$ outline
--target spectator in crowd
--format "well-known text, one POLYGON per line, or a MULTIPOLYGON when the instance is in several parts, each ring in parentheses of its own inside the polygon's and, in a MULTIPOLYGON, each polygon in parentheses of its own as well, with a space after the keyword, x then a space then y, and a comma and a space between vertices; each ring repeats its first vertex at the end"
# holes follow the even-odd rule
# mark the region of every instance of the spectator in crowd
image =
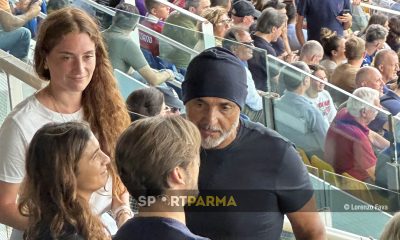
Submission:
POLYGON ((141 75, 136 78, 143 77, 148 84, 155 86, 165 82, 166 81, 174 79, 174 74, 171 70, 167 69, 158 72, 151 68, 147 62, 140 49, 130 36, 131 32, 135 29, 139 19, 138 11, 136 7, 127 3, 121 3, 116 8, 116 13, 113 19, 113 23, 103 34, 105 41, 108 46, 108 51, 111 62, 114 69, 118 69, 127 74, 131 67, 141 75))
POLYGON ((252 2, 255 8, 256 9, 261 12, 265 9, 264 5, 265 5, 266 0, 253 0, 252 2))
POLYGON ((210 2, 210 6, 213 7, 219 6, 225 8, 226 12, 230 12, 232 5, 232 1, 230 0, 213 0, 210 2))
POLYGON ((392 90, 388 89, 386 93, 381 97, 380 102, 382 106, 386 109, 393 115, 397 115, 400 111, 400 79, 398 76, 396 84, 396 88, 392 90))
MULTIPOLYGON (((388 172, 391 167, 387 165, 393 161, 393 157, 395 157, 395 151, 394 153, 395 148, 392 146, 390 146, 385 149, 377 154, 377 160, 375 174, 376 177, 375 184, 383 188, 388 189, 389 187, 389 181, 395 181, 395 179, 390 179, 388 172)), ((396 141, 397 159, 398 159, 400 151, 400 140, 398 137, 400 133, 400 122, 397 120, 400 116, 400 114, 397 114, 396 117, 394 130, 397 137, 394 140, 396 141)), ((398 207, 397 195, 396 198, 396 203, 395 203, 398 207)))
POLYGON ((319 65, 309 65, 311 72, 316 78, 320 79, 320 81, 313 79, 311 79, 310 87, 306 91, 305 97, 313 103, 321 112, 324 118, 330 123, 332 122, 336 115, 337 111, 331 96, 329 92, 324 89, 325 85, 324 83, 327 79, 324 66, 319 65))
MULTIPOLYGON (((15 15, 20 15, 24 13, 29 10, 29 5, 30 5, 36 1, 30 0, 20 0, 16 2, 12 0, 9 1, 9 2, 11 6, 12 12, 15 15)), ((37 33, 39 27, 38 23, 40 23, 40 19, 39 17, 35 17, 28 21, 24 26, 25 27, 31 32, 31 37, 32 39, 36 39, 37 33)), ((41 9, 41 13, 46 14, 47 14, 47 2, 45 1, 40 1, 41 3, 40 7, 41 9)))
POLYGON ((302 47, 300 52, 300 56, 299 61, 302 61, 309 65, 316 64, 318 65, 322 59, 324 55, 324 50, 322 46, 319 42, 314 40, 310 40, 305 43, 302 47))
POLYGON ((374 58, 377 51, 384 48, 384 46, 388 32, 387 29, 380 25, 376 24, 373 24, 368 27, 365 38, 366 42, 365 47, 366 45, 366 51, 364 59, 361 66, 370 66, 372 63, 374 58))
POLYGON ((397 16, 397 15, 390 18, 389 23, 389 30, 386 42, 390 47, 390 48, 396 52, 399 52, 400 46, 400 16, 397 16))
MULTIPOLYGON (((229 18, 227 13, 225 9, 221 7, 217 6, 218 7, 212 7, 203 11, 202 15, 200 15, 213 25, 213 31, 215 39, 215 45, 221 47, 222 45, 222 40, 226 33, 230 27, 231 23, 232 20, 229 18)), ((194 49, 200 52, 204 50, 205 46, 204 45, 204 40, 203 36, 200 35, 199 40, 195 46, 194 49)), ((202 32, 202 24, 198 22, 197 29, 198 27, 198 32, 202 32)))
POLYGON ((381 96, 383 93, 384 83, 382 79, 382 76, 379 71, 375 68, 367 66, 368 67, 363 67, 358 70, 356 74, 355 82, 356 84, 356 88, 364 87, 368 87, 377 90, 380 94, 381 96))
MULTIPOLYGON (((365 41, 359 37, 353 36, 346 40, 345 47, 345 55, 347 59, 347 62, 337 66, 333 72, 331 78, 329 82, 338 87, 351 94, 356 88, 355 80, 357 71, 359 70, 364 57, 365 49, 365 41)), ((335 102, 338 106, 347 100, 348 96, 338 92, 339 91, 332 90, 331 94, 335 102)))
POLYGON ((325 235, 324 227, 315 209, 315 201, 308 174, 297 153, 291 144, 282 138, 276 133, 259 124, 239 119, 240 111, 244 106, 247 92, 246 79, 246 73, 239 59, 227 50, 219 48, 211 48, 198 55, 190 64, 182 86, 183 90, 183 100, 185 104, 188 118, 199 128, 202 138, 201 165, 199 176, 199 185, 200 197, 210 191, 224 189, 250 189, 266 191, 270 190, 271 197, 265 198, 266 194, 250 197, 245 193, 231 191, 232 197, 244 201, 238 207, 248 213, 239 212, 237 207, 229 209, 222 207, 203 207, 199 210, 188 208, 186 212, 186 219, 190 230, 197 234, 214 239, 230 238, 245 239, 278 239, 282 231, 283 215, 286 214, 293 227, 294 235, 299 239, 323 239, 325 235), (246 211, 258 206, 264 210, 258 211, 246 211), (244 175, 249 176, 245 178, 238 177, 244 175))
POLYGON ((164 96, 165 106, 165 115, 181 115, 181 113, 185 113, 185 111, 183 103, 179 98, 178 94, 176 92, 172 87, 164 86, 158 86, 157 89, 162 92, 163 96, 164 96))
MULTIPOLYGON (((164 26, 162 34, 172 39, 181 43, 190 48, 194 48, 198 40, 196 31, 197 29, 196 27, 197 23, 195 19, 179 12, 180 11, 173 11, 166 20, 166 25, 164 26)), ((177 68, 184 69, 180 71, 183 74, 188 65, 191 58, 191 55, 182 50, 172 46, 166 43, 160 42, 160 57, 165 60, 176 65, 177 68)), ((186 0, 185 9, 195 14, 200 16, 202 12, 210 7, 210 0, 186 0)))
POLYGON ((393 10, 398 11, 400 11, 400 3, 398 3, 398 0, 370 0, 370 3, 377 6, 384 8, 393 10))
POLYGON ((163 94, 154 87, 146 88, 136 90, 131 93, 128 97, 126 101, 127 108, 130 112, 131 122, 144 117, 149 117, 159 115, 165 115, 165 104, 163 94))
POLYGON ((351 7, 352 22, 351 29, 353 33, 356 32, 358 32, 364 29, 368 25, 368 21, 370 17, 369 13, 365 12, 363 7, 362 6, 353 4, 351 7))
MULTIPOLYGON (((296 30, 297 38, 302 46, 305 42, 303 32, 302 32, 304 19, 305 17, 307 21, 307 28, 308 40, 315 40, 320 41, 320 30, 325 27, 337 33, 338 36, 344 36, 343 31, 349 29, 352 23, 352 17, 350 13, 345 11, 350 11, 351 6, 349 0, 340 0, 336 1, 324 0, 304 0, 298 1, 297 8, 297 13, 298 13, 296 26, 296 30)), ((352 3, 358 5, 360 1, 357 0, 352 3)))
POLYGON ((321 31, 321 43, 324 49, 325 59, 321 61, 321 65, 325 67, 328 79, 329 80, 332 74, 336 67, 346 61, 345 50, 345 43, 346 41, 344 37, 339 36, 334 32, 324 27, 321 31))
POLYGON ((255 8, 250 1, 244 0, 238 0, 233 2, 231 12, 231 17, 233 21, 233 26, 238 27, 248 30, 253 23, 261 16, 261 12, 255 9, 255 8))
MULTIPOLYGON (((101 150, 113 159, 115 144, 118 136, 130 123, 129 116, 122 98, 118 90, 111 66, 107 56, 107 51, 104 44, 97 24, 83 11, 76 8, 64 8, 50 15, 42 22, 36 44, 34 59, 35 70, 39 77, 49 83, 46 87, 23 101, 8 115, 0 129, 0 153, 2 157, 0 163, 0 223, 10 226, 15 229, 24 230, 28 227, 28 219, 19 214, 16 203, 21 184, 25 175, 25 154, 35 132, 46 123, 53 122, 66 122, 74 120, 84 120, 88 122, 94 134, 98 136, 101 150)), ((92 210, 100 215, 110 210, 115 210, 129 203, 129 196, 114 169, 113 164, 109 164, 108 169, 110 176, 105 187, 100 189, 93 194, 90 203, 92 210)), ((118 220, 117 225, 121 225, 132 215, 122 214, 118 220)), ((16 237, 18 231, 13 231, 12 239, 22 239, 22 231, 20 237, 16 237)))
MULTIPOLYGON (((400 239, 400 213, 396 213, 386 224, 380 239, 389 240, 393 240, 400 239)), ((400 9, 400 3, 399 5, 399 11, 400 9)))
MULTIPOLYGON (((159 33, 161 33, 163 29, 165 20, 169 15, 170 7, 159 2, 155 0, 145 0, 146 10, 147 8, 148 12, 146 16, 141 22, 141 24, 159 33)), ((159 43, 156 37, 152 35, 139 30, 139 34, 140 44, 141 48, 145 49, 151 52, 152 56, 159 56, 159 43)))
MULTIPOLYGON (((399 68, 399 58, 397 54, 397 53, 390 49, 383 49, 379 51, 378 51, 375 57, 374 63, 374 67, 379 70, 379 71, 382 75, 382 79, 385 84, 391 84, 397 80, 397 73, 400 69, 399 68)), ((388 89, 385 85, 384 92, 385 93, 386 93, 388 89)))
POLYGON ((116 150, 116 162, 122 180, 130 193, 138 202, 139 208, 137 216, 128 221, 117 233, 113 239, 118 240, 128 240, 133 238, 146 240, 153 239, 175 240, 180 239, 204 240, 208 239, 193 234, 186 226, 184 207, 187 201, 179 201, 177 206, 168 206, 166 200, 181 197, 196 197, 198 190, 198 177, 199 173, 201 136, 195 125, 179 116, 172 117, 155 117, 143 119, 135 122, 123 133, 118 142, 116 150), (143 202, 143 198, 148 199, 154 198, 155 201, 143 202))
POLYGON ((250 118, 253 122, 259 122, 265 124, 263 112, 263 107, 262 98, 259 94, 255 86, 253 78, 251 73, 248 68, 247 61, 253 57, 253 49, 251 48, 253 45, 253 41, 249 33, 242 29, 234 27, 229 30, 225 36, 222 44, 224 48, 228 49, 240 59, 244 66, 246 71, 247 83, 247 95, 244 108, 242 112, 250 118))
MULTIPOLYGON (((266 8, 263 12, 257 22, 256 31, 252 36, 254 43, 255 47, 257 47, 266 50, 268 55, 269 54, 273 56, 277 56, 277 55, 271 43, 276 41, 281 34, 286 24, 286 15, 273 8, 266 8)), ((253 53, 253 57, 248 61, 250 70, 253 76, 256 88, 263 91, 268 91, 267 86, 267 75, 266 56, 265 52, 257 52, 259 51, 253 53)), ((289 55, 284 59, 290 62, 293 58, 293 55, 289 55)))
POLYGON ((373 24, 377 24, 382 26, 389 30, 389 25, 388 18, 386 15, 378 13, 379 14, 372 14, 370 18, 369 19, 367 26, 361 31, 357 34, 360 37, 364 39, 365 39, 366 35, 366 32, 369 26, 373 24))
POLYGON ((33 137, 27 152, 26 163, 26 179, 23 193, 19 200, 19 210, 23 216, 29 217, 29 226, 25 233, 25 239, 88 239, 111 240, 110 234, 105 230, 100 218, 94 214, 89 204, 92 195, 100 188, 104 188, 108 178, 107 167, 110 163, 110 159, 100 148, 99 142, 91 131, 88 123, 68 122, 66 123, 48 123, 38 130, 33 137))
POLYGON ((329 128, 325 143, 325 160, 333 166, 336 173, 340 174, 347 173, 359 180, 370 183, 374 183, 375 179, 375 167, 377 159, 370 140, 372 132, 367 126, 376 116, 379 111, 371 106, 379 107, 379 97, 380 93, 376 90, 368 87, 362 87, 355 90, 353 94, 357 97, 368 103, 368 105, 354 98, 350 98, 347 102, 347 108, 342 109, 338 114, 334 121, 329 128))
MULTIPOLYGON (((325 137, 329 126, 329 122, 324 117, 322 113, 305 97, 307 89, 310 87, 310 78, 304 74, 299 74, 296 70, 291 67, 285 67, 283 71, 280 73, 279 82, 283 84, 286 90, 281 98, 275 101, 274 110, 276 118, 275 124, 278 132, 292 141, 297 146, 302 148, 309 156, 316 155, 322 158, 323 154, 325 137)), ((310 68, 303 62, 295 62, 292 65, 310 74, 310 68)))
MULTIPOLYGON (((287 21, 283 28, 281 34, 276 41, 271 42, 272 45, 277 55, 281 57, 285 56, 289 53, 291 53, 291 49, 289 44, 287 26, 287 21)), ((280 0, 269 0, 265 2, 264 8, 268 8, 271 7, 286 15, 286 4, 284 3, 280 0)), ((288 19, 286 16, 286 20, 288 19)))
MULTIPOLYGON (((356 88, 364 87, 368 87, 377 90, 382 97, 384 89, 384 83, 382 80, 382 75, 375 68, 367 66, 368 67, 363 67, 357 72, 355 81, 356 83, 356 88)), ((368 125, 369 129, 382 135, 383 135, 388 128, 388 117, 384 112, 379 111, 377 115, 368 125)))
POLYGON ((70 0, 49 0, 47 4, 47 13, 49 14, 54 11, 58 10, 62 8, 67 7, 71 5, 69 1, 70 0))
POLYGON ((30 5, 24 14, 16 16, 12 14, 8 1, 1 1, 0 6, 0 49, 5 51, 18 58, 25 61, 28 55, 30 43, 31 35, 28 29, 23 27, 27 22, 39 15, 41 8, 40 9, 41 1, 38 1, 30 5))
MULTIPOLYGON (((29 10, 29 5, 30 5, 36 1, 28 0, 21 0, 17 1, 13 0, 10 0, 9 3, 11 7, 12 14, 17 15, 17 16, 22 14, 29 10)), ((26 28, 31 32, 31 39, 35 39, 37 34, 38 28, 39 28, 38 23, 41 19, 39 17, 35 17, 31 19, 23 26, 26 28)), ((41 3, 40 7, 41 9, 41 13, 46 14, 47 14, 47 2, 45 1, 40 1, 41 3)))
MULTIPOLYGON (((296 8, 294 4, 292 3, 286 3, 286 12, 288 19, 287 24, 287 28, 288 36, 290 47, 292 51, 296 51, 301 49, 301 46, 297 38, 296 33, 296 16, 297 16, 296 12, 296 8)), ((307 30, 303 29, 304 40, 307 41, 307 30)))
MULTIPOLYGON (((102 10, 93 9, 92 7, 88 7, 88 5, 87 4, 83 4, 83 9, 92 15, 98 20, 98 24, 100 24, 101 31, 106 29, 109 28, 112 23, 112 15, 102 10)), ((114 9, 117 5, 124 2, 125 1, 119 0, 95 0, 95 2, 104 6, 108 8, 114 9)), ((74 1, 74 6, 77 2, 78 3, 78 7, 81 1, 77 0, 79 1, 74 1)))

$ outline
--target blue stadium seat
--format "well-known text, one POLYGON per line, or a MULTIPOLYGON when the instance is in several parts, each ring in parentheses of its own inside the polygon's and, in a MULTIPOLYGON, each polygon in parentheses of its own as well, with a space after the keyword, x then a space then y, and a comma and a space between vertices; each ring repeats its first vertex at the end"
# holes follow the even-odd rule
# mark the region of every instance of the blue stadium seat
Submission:
POLYGON ((125 100, 126 100, 130 93, 133 91, 144 88, 148 87, 148 86, 130 76, 117 69, 115 69, 114 72, 114 74, 117 80, 119 89, 121 94, 125 100))

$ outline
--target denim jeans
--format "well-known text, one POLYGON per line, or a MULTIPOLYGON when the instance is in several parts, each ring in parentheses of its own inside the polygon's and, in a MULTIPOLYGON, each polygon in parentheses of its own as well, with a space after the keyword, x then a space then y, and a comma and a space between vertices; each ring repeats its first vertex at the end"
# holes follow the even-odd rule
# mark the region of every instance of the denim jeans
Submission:
POLYGON ((27 57, 30 45, 31 34, 29 30, 26 28, 22 27, 9 32, 6 32, 2 30, 0 30, 0 49, 1 49, 7 52, 20 59, 23 59, 27 57))

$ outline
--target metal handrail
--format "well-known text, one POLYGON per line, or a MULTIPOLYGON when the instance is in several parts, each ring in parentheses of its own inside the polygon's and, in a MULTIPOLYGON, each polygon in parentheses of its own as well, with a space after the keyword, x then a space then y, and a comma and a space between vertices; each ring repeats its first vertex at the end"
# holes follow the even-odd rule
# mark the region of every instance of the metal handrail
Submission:
MULTIPOLYGON (((184 51, 193 55, 196 55, 200 52, 195 51, 195 50, 190 48, 185 45, 167 37, 143 25, 139 24, 138 25, 138 29, 151 35, 155 36, 156 38, 168 43, 180 49, 180 50, 184 50, 184 51)), ((176 26, 179 27, 181 26, 176 26)))
POLYGON ((23 82, 32 87, 36 89, 41 89, 46 83, 43 81, 35 74, 32 66, 18 59, 12 55, 0 49, 0 68, 8 74, 14 76, 19 79, 23 82))
MULTIPOLYGON (((137 26, 140 30, 149 34, 156 37, 156 38, 168 43, 169 44, 174 46, 188 53, 193 55, 197 55, 199 53, 183 44, 172 39, 153 30, 139 23, 137 26)), ((112 16, 115 16, 115 11, 103 5, 97 3, 91 0, 82 0, 80 1, 84 2, 89 5, 112 16)), ((190 12, 185 10, 184 12, 186 15, 186 12, 191 13, 193 16, 193 13, 190 12)), ((182 9, 178 7, 180 12, 182 9)), ((206 19, 199 17, 203 20, 205 20, 206 19)), ((178 27, 183 28, 180 26, 175 26, 178 27)))
POLYGON ((379 11, 387 13, 396 15, 400 15, 400 12, 398 11, 386 8, 385 8, 378 6, 366 3, 362 3, 364 2, 360 3, 360 6, 363 7, 379 11))
POLYGON ((176 5, 165 0, 155 0, 158 2, 168 6, 169 7, 194 19, 201 22, 205 22, 208 21, 204 18, 191 12, 176 5))

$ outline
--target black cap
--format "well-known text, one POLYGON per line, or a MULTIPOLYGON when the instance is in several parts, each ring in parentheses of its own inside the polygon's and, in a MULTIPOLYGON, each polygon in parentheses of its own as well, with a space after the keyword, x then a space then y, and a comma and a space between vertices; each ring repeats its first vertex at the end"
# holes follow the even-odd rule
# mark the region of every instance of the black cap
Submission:
POLYGON ((237 104, 242 110, 244 106, 247 94, 247 77, 245 68, 243 64, 233 53, 226 49, 218 47, 214 47, 205 50, 198 55, 190 62, 185 75, 185 79, 182 84, 183 98, 183 102, 186 103, 193 99, 203 97, 216 97, 229 100, 237 104))
POLYGON ((170 87, 166 86, 157 86, 156 88, 163 93, 164 97, 165 103, 167 106, 177 108, 181 110, 185 108, 184 107, 183 102, 179 99, 178 95, 174 89, 170 87))
POLYGON ((233 2, 232 7, 231 14, 238 17, 252 16, 256 18, 259 18, 261 14, 261 12, 255 9, 255 8, 251 2, 246 0, 240 0, 233 2))

